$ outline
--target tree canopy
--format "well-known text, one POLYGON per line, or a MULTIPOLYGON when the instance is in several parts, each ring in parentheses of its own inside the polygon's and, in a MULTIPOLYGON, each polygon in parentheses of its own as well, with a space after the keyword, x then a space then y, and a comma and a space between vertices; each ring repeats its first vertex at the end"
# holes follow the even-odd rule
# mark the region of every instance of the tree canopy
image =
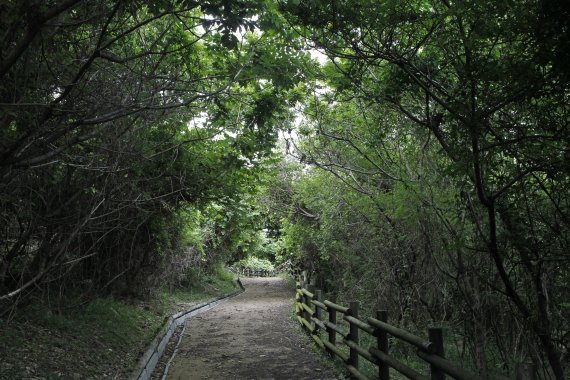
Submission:
POLYGON ((179 282, 185 270, 194 266, 237 262, 255 253, 278 262, 289 260, 314 272, 326 291, 392 310, 401 325, 412 329, 430 323, 446 323, 461 339, 461 356, 468 356, 483 379, 497 372, 513 372, 515 363, 529 360, 538 365, 541 378, 564 379, 569 357, 570 120, 569 116, 570 6, 563 0, 478 1, 474 0, 347 1, 183 0, 140 1, 35 0, 0 4, 0 231, 0 300, 8 304, 54 286, 98 292, 117 290, 144 293, 166 281, 179 282), (324 59, 321 64, 310 57, 318 52, 324 59))
POLYGON ((0 65, 1 131, 0 160, 3 251, 0 266, 0 299, 13 298, 33 285, 56 278, 75 278, 68 273, 77 271, 83 281, 96 282, 95 288, 105 287, 121 276, 134 277, 154 260, 153 248, 177 239, 162 232, 178 224, 176 214, 189 207, 197 209, 210 208, 209 204, 231 205, 255 189, 255 183, 271 158, 271 148, 277 137, 276 125, 285 123, 292 90, 302 76, 297 63, 305 59, 304 53, 279 54, 282 38, 260 33, 253 18, 266 7, 262 1, 225 2, 163 1, 158 2, 43 1, 39 2, 9 2, 2 5, 2 53, 0 65), (286 77, 274 70, 276 66, 288 67, 286 77))

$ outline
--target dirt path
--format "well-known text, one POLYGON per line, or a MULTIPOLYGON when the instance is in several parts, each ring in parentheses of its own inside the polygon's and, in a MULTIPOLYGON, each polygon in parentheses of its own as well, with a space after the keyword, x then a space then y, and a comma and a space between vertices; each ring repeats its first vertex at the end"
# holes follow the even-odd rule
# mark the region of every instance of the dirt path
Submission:
POLYGON ((246 291, 209 311, 187 320, 184 335, 168 371, 168 380, 191 379, 335 379, 332 370, 326 367, 300 331, 291 317, 293 289, 282 278, 252 278, 242 280, 246 291))

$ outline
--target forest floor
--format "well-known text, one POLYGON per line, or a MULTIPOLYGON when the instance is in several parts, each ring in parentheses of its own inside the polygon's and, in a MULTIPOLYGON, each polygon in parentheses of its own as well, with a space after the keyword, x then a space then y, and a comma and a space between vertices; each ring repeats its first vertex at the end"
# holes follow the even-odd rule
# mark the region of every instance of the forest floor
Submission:
POLYGON ((129 379, 137 363, 170 315, 187 310, 197 304, 236 290, 232 276, 225 278, 202 275, 190 289, 162 293, 148 300, 118 300, 110 298, 96 299, 86 303, 81 299, 64 299, 57 305, 38 301, 21 308, 8 320, 8 313, 0 314, 0 380, 92 379, 129 379))
MULTIPOLYGON (((304 336, 292 318, 292 297, 294 290, 288 282, 281 278, 242 278, 246 291, 209 311, 187 320, 181 341, 169 366, 167 376, 167 380, 216 379, 335 379, 333 368, 311 347, 308 337, 304 336)), ((161 374, 155 374, 154 378, 161 378, 161 374)))

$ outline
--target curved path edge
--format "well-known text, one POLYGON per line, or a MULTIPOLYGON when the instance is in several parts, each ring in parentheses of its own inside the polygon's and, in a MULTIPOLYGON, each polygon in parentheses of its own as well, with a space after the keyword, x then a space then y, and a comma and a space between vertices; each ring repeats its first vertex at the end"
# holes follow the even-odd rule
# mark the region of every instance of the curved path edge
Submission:
POLYGON ((243 285, 239 284, 241 289, 231 293, 214 298, 196 305, 192 309, 177 313, 169 317, 165 325, 153 340, 145 353, 139 360, 138 364, 130 377, 131 380, 149 380, 159 360, 163 354, 169 341, 177 327, 185 323, 186 319, 209 310, 224 301, 244 292, 243 285))
MULTIPOLYGON (((180 333, 180 339, 172 339, 168 351, 177 343, 176 354, 168 365, 167 380, 203 380, 207 379, 226 380, 336 380, 337 378, 330 362, 315 349, 312 340, 302 332, 292 314, 294 288, 290 282, 281 277, 255 277, 242 279, 247 291, 206 312, 186 321, 184 333, 180 333)), ((166 380, 163 378, 153 376, 152 380, 166 380)))

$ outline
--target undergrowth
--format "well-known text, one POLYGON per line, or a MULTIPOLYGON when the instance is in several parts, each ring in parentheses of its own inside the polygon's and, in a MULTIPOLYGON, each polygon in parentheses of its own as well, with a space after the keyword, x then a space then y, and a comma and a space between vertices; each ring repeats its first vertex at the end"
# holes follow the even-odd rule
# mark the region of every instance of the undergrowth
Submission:
POLYGON ((5 313, 0 322, 0 379, 80 379, 127 378, 150 343, 164 325, 170 315, 186 309, 192 304, 234 291, 235 287, 232 276, 219 267, 211 272, 197 271, 188 274, 189 283, 184 288, 168 289, 155 298, 148 300, 117 299, 108 297, 87 301, 76 298, 65 298, 56 303, 40 299, 16 310, 8 319, 5 313))

